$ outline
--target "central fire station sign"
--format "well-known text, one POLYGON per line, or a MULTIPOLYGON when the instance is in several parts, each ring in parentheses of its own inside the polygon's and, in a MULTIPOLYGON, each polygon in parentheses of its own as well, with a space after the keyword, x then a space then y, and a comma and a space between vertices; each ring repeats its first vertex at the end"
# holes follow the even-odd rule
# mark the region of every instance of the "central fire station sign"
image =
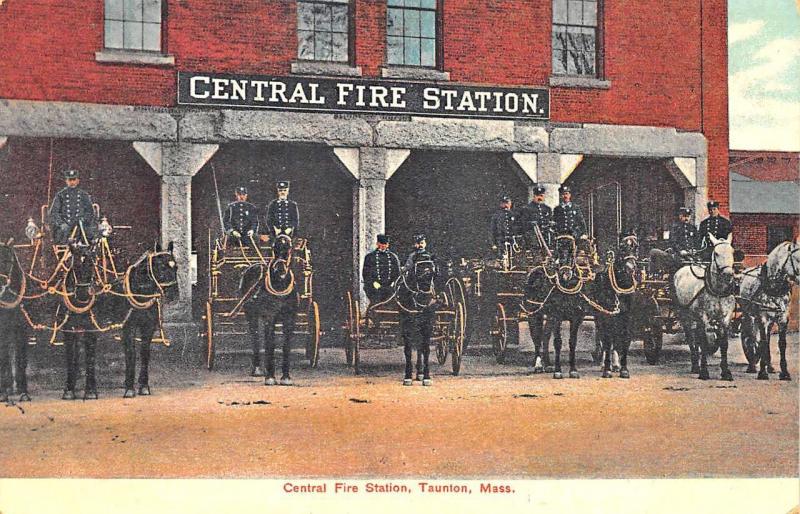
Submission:
POLYGON ((187 105, 344 113, 364 113, 518 119, 549 119, 549 91, 545 89, 468 86, 445 83, 402 82, 378 80, 330 79, 324 78, 248 76, 178 72, 178 104, 187 105))

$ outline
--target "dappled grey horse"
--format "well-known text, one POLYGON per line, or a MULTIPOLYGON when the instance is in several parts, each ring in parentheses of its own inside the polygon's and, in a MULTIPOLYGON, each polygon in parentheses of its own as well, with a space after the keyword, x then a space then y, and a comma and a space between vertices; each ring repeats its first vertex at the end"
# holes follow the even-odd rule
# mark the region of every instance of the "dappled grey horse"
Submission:
POLYGON ((778 343, 780 354, 780 380, 790 380, 786 357, 788 315, 792 284, 800 285, 800 246, 797 241, 791 242, 785 241, 772 250, 763 264, 744 271, 739 290, 739 301, 742 308, 742 341, 748 361, 748 372, 756 372, 755 365, 760 359, 759 379, 766 380, 771 367, 770 334, 773 327, 778 326, 778 343))
POLYGON ((710 347, 707 337, 710 333, 719 344, 721 355, 720 366, 722 380, 732 381, 733 377, 729 369, 727 356, 728 344, 728 330, 736 304, 734 278, 734 252, 731 242, 731 235, 726 239, 717 239, 712 235, 708 235, 713 246, 710 261, 707 265, 693 264, 682 267, 675 274, 672 279, 674 302, 690 348, 693 373, 698 372, 699 378, 705 380, 709 378, 707 363, 710 347), (698 349, 700 356, 700 364, 698 368, 698 349))

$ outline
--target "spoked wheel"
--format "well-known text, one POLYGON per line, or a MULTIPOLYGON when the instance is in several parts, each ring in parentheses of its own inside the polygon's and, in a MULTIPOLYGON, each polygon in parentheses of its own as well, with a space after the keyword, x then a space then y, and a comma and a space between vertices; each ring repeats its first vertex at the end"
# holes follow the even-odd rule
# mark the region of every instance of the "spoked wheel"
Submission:
POLYGON ((740 325, 741 335, 741 343, 743 351, 748 363, 748 372, 754 372, 759 360, 760 336, 756 325, 749 316, 742 316, 740 325))
POLYGON ((353 366, 353 352, 352 348, 353 344, 353 339, 355 336, 355 321, 354 308, 352 294, 348 291, 346 294, 348 311, 347 318, 346 335, 345 333, 344 343, 346 355, 346 361, 348 366, 353 366))
POLYGON ((505 359, 505 352, 507 347, 508 339, 507 323, 506 312, 503 304, 498 303, 497 308, 496 315, 494 320, 492 333, 493 339, 493 350, 497 363, 503 364, 505 359))
POLYGON ((460 302, 455 305, 455 311, 454 330, 452 342, 452 368, 454 376, 458 376, 460 372, 461 362, 463 354, 465 338, 465 313, 464 304, 460 302))
POLYGON ((207 369, 212 370, 214 365, 215 351, 215 346, 213 334, 213 312, 212 303, 209 299, 206 304, 206 310, 205 314, 206 320, 206 335, 207 369))
POLYGON ((649 365, 653 365, 658 364, 663 343, 663 333, 661 325, 655 323, 646 328, 643 339, 644 347, 644 352, 646 360, 649 365))
POLYGON ((351 339, 352 343, 352 350, 354 370, 356 375, 360 374, 360 361, 359 348, 361 336, 361 317, 359 303, 354 301, 354 337, 351 339))
POLYGON ((316 368, 318 364, 320 345, 321 328, 320 327, 319 308, 317 302, 313 301, 309 305, 307 318, 308 322, 308 333, 306 345, 306 357, 309 361, 311 367, 316 368))
POLYGON ((445 364, 448 355, 449 349, 448 337, 441 338, 436 344, 436 351, 437 361, 439 365, 445 364))

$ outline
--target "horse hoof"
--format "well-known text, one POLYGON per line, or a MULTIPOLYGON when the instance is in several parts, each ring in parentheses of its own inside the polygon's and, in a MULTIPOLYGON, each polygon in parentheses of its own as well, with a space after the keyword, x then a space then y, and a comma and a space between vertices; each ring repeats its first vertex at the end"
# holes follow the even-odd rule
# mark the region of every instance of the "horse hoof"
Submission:
POLYGON ((701 380, 709 380, 710 378, 709 374, 707 370, 701 370, 698 377, 701 380))
POLYGON ((293 382, 291 378, 287 376, 288 377, 282 377, 279 382, 281 386, 289 386, 293 385, 293 382))
POLYGON ((545 370, 544 369, 541 365, 534 367, 533 372, 535 374, 540 374, 544 373, 545 370))
POLYGON ((569 374, 569 378, 574 379, 579 379, 580 377, 579 373, 576 371, 570 371, 569 374))
POLYGON ((96 400, 98 399, 98 395, 96 391, 97 390, 88 390, 84 392, 83 400, 96 400))
POLYGON ((768 365, 767 367, 767 371, 770 373, 776 373, 776 372, 775 368, 771 365, 768 365))
POLYGON ((769 380, 769 374, 764 370, 763 370, 759 372, 757 378, 759 380, 769 380))
POLYGON ((734 379, 731 372, 729 371, 725 372, 724 371, 721 375, 721 380, 726 381, 734 381, 734 379))
POLYGON ((265 381, 264 385, 267 386, 273 386, 277 385, 277 382, 275 378, 273 377, 268 377, 270 378, 266 378, 265 381))
POLYGON ((612 371, 615 372, 619 372, 620 370, 620 366, 616 366, 616 365, 612 367, 612 371))
POLYGON ((753 374, 757 372, 757 370, 755 366, 750 364, 746 370, 746 373, 751 374, 753 374))
POLYGON ((22 392, 24 393, 21 393, 18 401, 21 402, 31 402, 31 398, 29 394, 26 392, 22 392))
POLYGON ((265 375, 263 368, 259 366, 251 366, 250 372, 250 376, 255 377, 260 377, 265 375))
POLYGON ((136 395, 134 389, 126 389, 124 393, 123 398, 134 398, 136 395))
POLYGON ((612 378, 612 374, 611 371, 607 370, 603 370, 602 377, 603 378, 612 378))
POLYGON ((550 365, 549 365, 545 367, 545 372, 548 373, 553 373, 555 369, 554 366, 550 365))
POLYGON ((76 398, 74 391, 69 390, 65 390, 62 395, 62 400, 75 400, 76 398))
POLYGON ((423 378, 419 375, 418 375, 414 378, 414 382, 415 381, 419 382, 423 380, 423 378))
POLYGON ((628 370, 626 369, 622 369, 620 372, 620 373, 619 377, 623 379, 628 379, 630 378, 630 374, 628 370))
POLYGON ((779 379, 785 381, 791 381, 791 377, 789 373, 787 372, 781 372, 779 376, 779 379))
POLYGON ((425 386, 432 386, 432 380, 429 378, 425 379, 425 377, 422 381, 422 385, 425 386))
POLYGON ((554 372, 553 374, 553 378, 556 379, 562 379, 563 377, 562 373, 560 372, 554 372))
POLYGON ((138 395, 143 396, 149 396, 152 394, 148 385, 143 385, 139 387, 138 391, 138 395))
POLYGON ((409 378, 407 378, 403 380, 403 386, 412 386, 413 384, 413 380, 409 378))

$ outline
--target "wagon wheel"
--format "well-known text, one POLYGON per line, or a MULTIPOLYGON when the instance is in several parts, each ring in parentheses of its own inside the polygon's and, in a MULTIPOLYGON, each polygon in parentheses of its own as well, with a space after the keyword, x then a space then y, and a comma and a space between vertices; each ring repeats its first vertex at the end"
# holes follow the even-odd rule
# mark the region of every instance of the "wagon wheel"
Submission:
POLYGON ((207 369, 212 370, 214 365, 215 351, 215 344, 213 334, 213 314, 212 301, 208 300, 206 304, 206 311, 205 315, 206 319, 206 327, 207 359, 207 369))
POLYGON ((320 330, 319 308, 317 302, 311 301, 309 305, 307 318, 308 326, 308 338, 306 344, 306 358, 308 358, 311 367, 316 369, 318 362, 319 356, 321 328, 320 330))
POLYGON ((508 341, 507 322, 506 313, 503 304, 499 303, 497 305, 497 312, 494 321, 492 333, 493 339, 493 350, 497 363, 503 364, 505 359, 505 353, 508 341))
POLYGON ((452 341, 452 365, 453 375, 457 377, 460 372, 461 362, 463 353, 465 338, 465 314, 464 303, 458 302, 456 306, 456 311, 454 323, 455 330, 452 341))
POLYGON ((648 364, 653 365, 658 364, 663 343, 663 331, 660 323, 654 323, 644 329, 643 341, 645 357, 648 364))
MULTIPOLYGON (((440 328, 439 338, 436 343, 436 355, 438 364, 443 365, 446 361, 449 351, 449 340, 452 335, 454 330, 454 326, 450 319, 441 322, 445 325, 440 328)), ((437 314, 437 318, 445 318, 445 314, 437 314)), ((454 306, 452 305, 448 305, 448 310, 454 306)), ((441 320, 437 319, 437 324, 441 320)))
POLYGON ((741 343, 743 351, 748 363, 748 372, 755 372, 759 360, 760 350, 760 336, 757 332, 756 326, 751 317, 743 315, 741 319, 741 343))
POLYGON ((353 366, 353 359, 352 342, 355 335, 355 321, 353 301, 352 295, 349 290, 346 294, 348 311, 347 316, 347 323, 344 343, 346 355, 346 361, 348 366, 353 366))
POLYGON ((439 365, 443 365, 446 361, 448 354, 449 349, 448 337, 442 337, 436 344, 436 351, 437 361, 439 365))
POLYGON ((360 359, 359 348, 361 336, 361 320, 360 307, 358 302, 354 302, 354 337, 351 339, 352 343, 352 351, 354 370, 356 375, 360 374, 360 359))

